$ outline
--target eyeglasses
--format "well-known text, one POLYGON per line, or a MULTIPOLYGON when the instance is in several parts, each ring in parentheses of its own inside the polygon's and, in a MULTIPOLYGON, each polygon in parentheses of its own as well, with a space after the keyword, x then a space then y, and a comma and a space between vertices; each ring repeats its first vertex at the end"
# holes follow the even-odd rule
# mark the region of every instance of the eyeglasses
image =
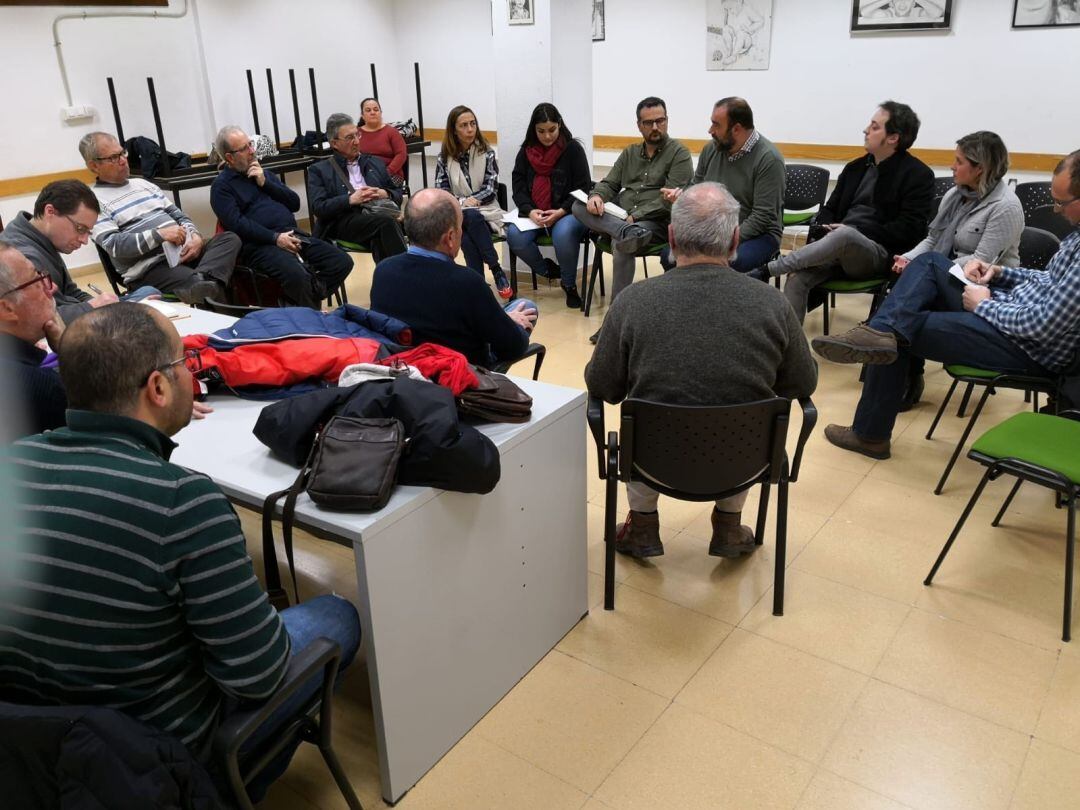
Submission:
POLYGON ((332 140, 342 140, 348 142, 355 142, 359 140, 359 136, 357 132, 353 132, 347 135, 339 137, 336 137, 332 140))
POLYGON ((196 349, 186 349, 181 357, 176 360, 170 362, 154 368, 147 376, 146 383, 154 372, 164 372, 169 369, 182 365, 186 367, 189 372, 196 375, 202 368, 201 353, 196 349))
POLYGON ((109 156, 93 158, 95 162, 102 162, 118 164, 120 160, 128 158, 128 150, 124 149, 119 152, 109 156))
POLYGON ((71 222, 76 232, 80 236, 86 236, 92 233, 92 227, 88 227, 77 221, 70 215, 62 215, 71 222))
POLYGON ((657 128, 662 126, 667 123, 668 119, 667 116, 649 120, 639 119, 639 126, 648 129, 657 128))
POLYGON ((13 294, 19 291, 30 287, 38 283, 42 283, 43 289, 48 290, 51 284, 51 279, 49 275, 45 273, 37 272, 32 279, 24 283, 9 289, 0 294, 0 298, 13 294))
POLYGON ((255 145, 253 141, 249 141, 247 145, 234 149, 226 150, 225 154, 230 155, 248 151, 254 151, 255 145))
POLYGON ((1054 211, 1060 212, 1078 200, 1080 200, 1080 197, 1074 197, 1065 201, 1060 201, 1052 199, 1054 211))

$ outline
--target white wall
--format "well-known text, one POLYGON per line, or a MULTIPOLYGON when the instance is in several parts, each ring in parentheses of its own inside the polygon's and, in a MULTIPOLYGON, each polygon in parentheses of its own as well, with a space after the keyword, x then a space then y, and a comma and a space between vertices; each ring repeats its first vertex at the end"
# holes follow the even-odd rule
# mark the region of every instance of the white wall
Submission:
POLYGON ((705 0, 681 0, 658 6, 650 0, 606 0, 606 41, 593 44, 595 133, 635 135, 634 108, 643 96, 656 94, 668 101, 672 136, 705 139, 712 102, 726 95, 743 95, 753 107, 757 124, 765 135, 776 141, 836 144, 860 144, 862 130, 878 102, 889 97, 910 104, 924 121, 917 146, 951 148, 959 136, 981 128, 997 131, 1012 151, 1063 153, 1080 147, 1080 104, 1076 104, 1075 65, 1080 43, 1080 28, 1011 31, 1012 0, 954 0, 951 32, 849 34, 851 0, 774 0, 771 60, 768 71, 705 71, 705 0))

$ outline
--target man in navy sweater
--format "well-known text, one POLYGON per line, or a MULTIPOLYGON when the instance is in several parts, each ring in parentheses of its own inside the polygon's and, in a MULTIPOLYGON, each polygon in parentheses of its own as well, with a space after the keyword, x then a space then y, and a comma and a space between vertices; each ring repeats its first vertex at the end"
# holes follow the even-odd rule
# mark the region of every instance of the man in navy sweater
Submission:
POLYGON ((433 342, 459 351, 475 364, 487 367, 520 357, 527 348, 530 334, 538 318, 534 302, 520 299, 503 307, 493 297, 482 276, 453 262, 460 250, 462 235, 462 211, 456 199, 445 190, 423 189, 410 197, 405 209, 405 231, 410 241, 409 251, 383 260, 376 267, 370 294, 371 309, 399 319, 412 326, 414 343, 433 342))
POLYGON ((300 207, 300 198, 272 172, 265 172, 255 157, 252 143, 248 135, 236 126, 227 126, 218 131, 214 148, 227 164, 211 186, 211 206, 224 228, 239 235, 243 242, 240 259, 243 264, 280 282, 286 298, 296 305, 319 308, 322 299, 344 282, 353 267, 352 260, 345 252, 326 242, 298 231, 294 214, 300 207))

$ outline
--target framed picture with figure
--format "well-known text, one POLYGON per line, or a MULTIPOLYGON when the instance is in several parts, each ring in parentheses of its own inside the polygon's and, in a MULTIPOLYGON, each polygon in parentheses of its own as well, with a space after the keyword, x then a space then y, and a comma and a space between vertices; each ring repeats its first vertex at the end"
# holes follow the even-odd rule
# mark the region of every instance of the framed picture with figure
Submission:
POLYGON ((1039 28, 1080 25, 1080 0, 1014 0, 1012 28, 1039 28))
POLYGON ((592 41, 605 41, 605 0, 592 0, 592 41))
POLYGON ((534 0, 507 0, 508 4, 508 21, 510 25, 533 25, 535 21, 534 18, 534 0))
POLYGON ((950 29, 952 0, 852 0, 851 32, 895 30, 903 31, 916 30, 950 29))

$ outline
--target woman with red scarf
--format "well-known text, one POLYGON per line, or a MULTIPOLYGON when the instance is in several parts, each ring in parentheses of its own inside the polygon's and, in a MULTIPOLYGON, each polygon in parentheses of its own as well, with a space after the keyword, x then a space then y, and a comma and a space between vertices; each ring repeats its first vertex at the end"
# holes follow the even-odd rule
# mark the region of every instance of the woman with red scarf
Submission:
POLYGON ((547 102, 537 105, 532 114, 524 142, 519 150, 512 174, 513 196, 520 217, 527 217, 541 227, 523 232, 510 223, 505 236, 512 251, 540 276, 559 279, 569 307, 580 307, 581 301, 576 285, 579 249, 588 228, 571 214, 572 191, 579 190, 588 193, 592 186, 590 166, 583 147, 572 136, 555 106, 547 102), (542 235, 551 236, 559 264, 542 257, 536 241, 542 235))

